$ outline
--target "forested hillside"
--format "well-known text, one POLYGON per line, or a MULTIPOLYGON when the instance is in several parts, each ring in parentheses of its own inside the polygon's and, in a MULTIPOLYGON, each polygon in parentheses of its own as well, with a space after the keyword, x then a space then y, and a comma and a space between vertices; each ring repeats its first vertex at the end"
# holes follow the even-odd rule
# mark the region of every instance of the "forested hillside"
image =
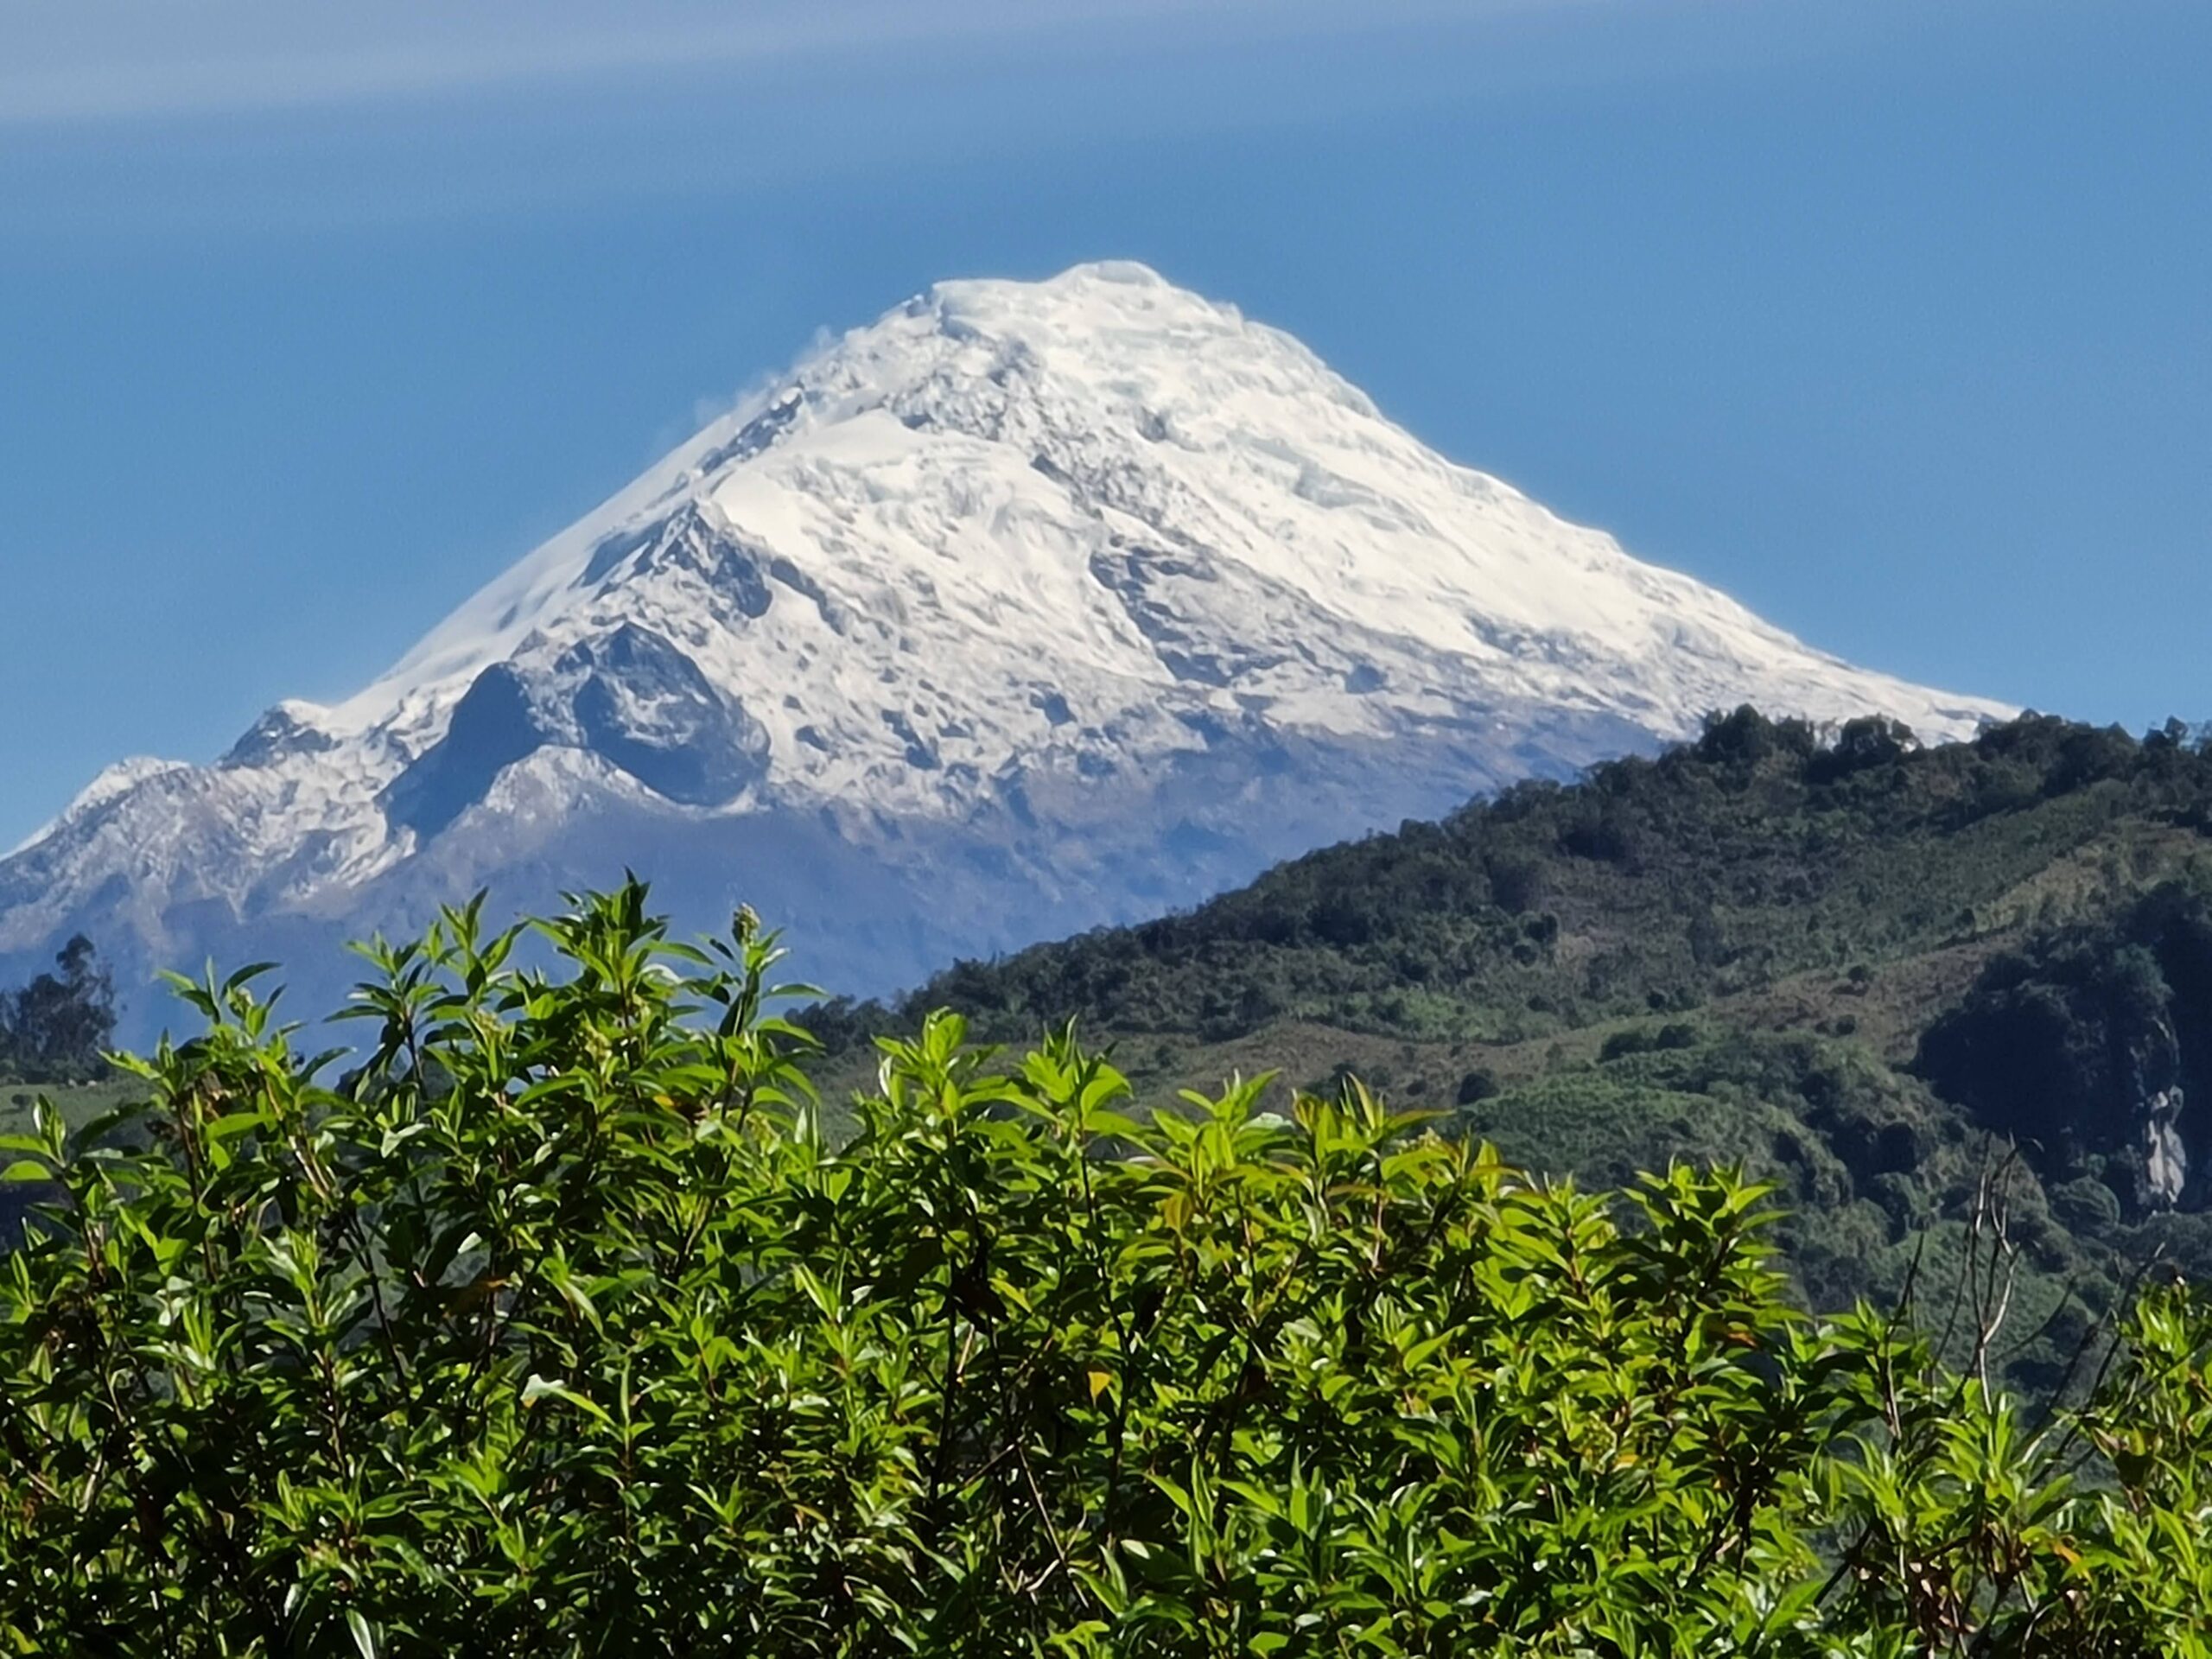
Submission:
POLYGON ((1964 743, 1922 748, 1889 723, 1861 721, 1826 743, 1808 727, 1743 709, 1661 757, 1608 763, 1571 786, 1529 783, 1451 817, 1313 854, 1192 912, 950 969, 893 1010, 829 1007, 814 1018, 836 1041, 950 1005, 997 1038, 1019 1039, 1071 1017, 1143 1078, 1198 1083, 1286 1063, 1300 1084, 1351 1071, 1408 1103, 1444 1108, 1531 1166, 1612 1183, 1675 1154, 1742 1161, 1781 1182, 1799 1211, 1791 1248, 1805 1289, 1820 1299, 1897 1293, 1918 1262, 1948 1262, 1993 1170, 2015 1186, 2037 1298, 2056 1334, 2040 1362, 2056 1365, 2067 1334, 2148 1255, 2212 1266, 2212 755, 2177 723, 2144 738, 2031 715, 1964 743))
POLYGON ((1885 722, 1856 722, 1827 747, 1802 723, 1769 721, 1748 709, 1714 723, 1698 743, 1600 766, 1574 785, 1529 782, 1436 823, 1417 823, 1294 861, 1192 912, 953 969, 907 999, 912 1006, 948 1003, 1020 1025, 1075 1013, 1121 1031, 1175 1032, 1219 1040, 1284 1018, 1325 1020, 1352 1030, 1512 1043, 1629 1014, 1688 1010, 1800 975, 1881 968, 2094 912, 2110 897, 2212 864, 2212 760, 2177 730, 2139 742, 2124 734, 2031 715, 1966 743, 1918 749, 1885 722))

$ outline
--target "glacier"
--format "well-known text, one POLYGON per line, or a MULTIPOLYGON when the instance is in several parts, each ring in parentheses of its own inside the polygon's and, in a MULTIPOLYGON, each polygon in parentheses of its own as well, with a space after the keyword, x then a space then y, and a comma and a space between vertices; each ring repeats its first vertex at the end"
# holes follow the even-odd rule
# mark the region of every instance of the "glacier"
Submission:
MULTIPOLYGON (((91 935, 130 987, 160 967, 278 957, 306 994, 327 1001, 342 988, 338 939, 410 930, 481 887, 508 911, 639 870, 687 930, 715 927, 743 901, 791 934, 798 971, 838 991, 883 993, 963 957, 1186 905, 1312 847, 1444 810, 1480 791, 1685 736, 1709 711, 1746 702, 1827 724, 1880 712, 1931 740, 1963 736, 2012 709, 1863 671, 1805 645, 1705 584, 1630 557, 1610 535, 1566 522, 1503 481, 1438 456, 1294 339, 1129 263, 1101 263, 1041 282, 948 281, 810 354, 467 601, 381 677, 339 704, 279 703, 211 766, 135 759, 111 768, 0 866, 0 980, 29 969, 77 931, 91 935)), ((151 994, 133 996, 125 1033, 143 1036, 167 1011, 151 994)))

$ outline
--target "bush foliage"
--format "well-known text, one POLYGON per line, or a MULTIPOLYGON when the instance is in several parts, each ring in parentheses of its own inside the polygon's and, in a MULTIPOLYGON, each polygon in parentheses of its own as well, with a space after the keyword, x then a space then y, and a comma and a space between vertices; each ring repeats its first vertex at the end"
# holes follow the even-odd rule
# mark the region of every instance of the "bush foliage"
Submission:
POLYGON ((706 951, 671 944, 633 886, 543 925, 558 960, 537 972, 462 912, 417 945, 381 947, 353 1007, 375 1039, 354 1070, 305 1052, 245 976, 187 988, 207 1031, 135 1065, 149 1105, 67 1138, 56 1119, 6 1147, 4 1176, 54 1193, 0 1272, 0 1645, 29 1653, 1001 1655, 2202 1654, 2212 1591, 2212 1307, 2177 1287, 2144 1295, 2092 1405, 2044 1417, 1936 1363, 1905 1324, 1866 1307, 1818 1321, 1795 1312, 1770 1261, 1761 1188, 1681 1166, 1609 1196, 1533 1181, 1358 1087, 1264 1114, 1257 1080, 1142 1113, 1116 1070, 1064 1033, 1004 1066, 945 1014, 891 1042, 852 1139, 834 1142, 802 1069, 812 1039, 772 1010, 774 948, 747 918, 706 951))

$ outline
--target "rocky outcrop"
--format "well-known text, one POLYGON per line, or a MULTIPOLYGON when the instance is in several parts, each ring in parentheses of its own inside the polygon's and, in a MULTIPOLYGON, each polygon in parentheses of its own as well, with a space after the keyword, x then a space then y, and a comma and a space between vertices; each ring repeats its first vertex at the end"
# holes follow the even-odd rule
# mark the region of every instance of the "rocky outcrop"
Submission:
POLYGON ((2208 1207, 2212 1124, 2200 1102, 2212 1098, 2212 1007, 2203 1003, 2204 968, 2212 962, 2212 911, 2202 899, 2177 889, 2155 893, 2110 928, 2060 930, 1992 964, 1958 1007, 1928 1029, 1916 1064, 1938 1092, 1968 1108, 1991 1129, 2011 1137, 2055 1181, 2089 1176, 2102 1180, 2132 1217, 2208 1207))

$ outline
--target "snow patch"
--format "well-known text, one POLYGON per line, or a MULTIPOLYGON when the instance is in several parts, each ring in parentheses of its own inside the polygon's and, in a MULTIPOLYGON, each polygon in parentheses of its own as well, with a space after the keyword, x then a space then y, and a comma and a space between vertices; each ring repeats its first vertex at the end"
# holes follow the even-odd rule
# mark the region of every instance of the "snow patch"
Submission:
POLYGON ((10 850, 10 858, 35 847, 60 830, 93 814, 151 779, 192 770, 189 763, 149 756, 132 756, 111 765, 79 791, 60 812, 10 850))

